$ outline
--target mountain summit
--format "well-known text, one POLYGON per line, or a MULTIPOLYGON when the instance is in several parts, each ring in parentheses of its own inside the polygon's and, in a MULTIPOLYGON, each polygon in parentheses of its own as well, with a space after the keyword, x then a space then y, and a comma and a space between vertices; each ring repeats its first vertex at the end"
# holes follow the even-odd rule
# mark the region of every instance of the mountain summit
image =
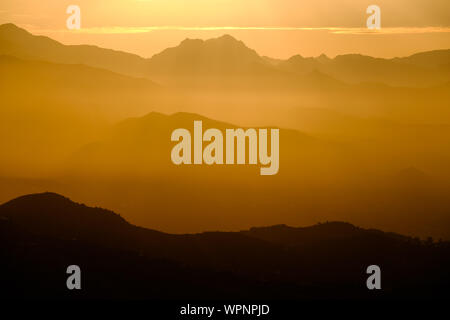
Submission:
POLYGON ((384 59, 354 54, 347 54, 331 59, 324 55, 314 58, 306 58, 296 55, 287 60, 276 60, 261 56, 242 42, 227 34, 220 37, 206 40, 194 39, 186 39, 175 47, 166 49, 149 59, 145 59, 134 54, 87 45, 64 45, 47 37, 34 35, 10 23, 0 25, 0 55, 10 55, 25 59, 42 60, 55 63, 72 64, 83 64, 94 67, 106 69, 129 76, 144 77, 159 81, 163 84, 196 84, 204 87, 209 81, 233 76, 241 81, 237 86, 258 82, 258 78, 275 79, 275 81, 267 81, 268 85, 274 87, 287 87, 297 75, 304 75, 316 69, 328 76, 347 83, 378 82, 394 86, 427 86, 448 83, 450 76, 449 58, 450 50, 439 50, 420 53, 404 58, 384 59))
POLYGON ((123 218, 111 211, 98 208, 91 208, 84 205, 76 203, 65 197, 55 193, 49 192, 44 193, 25 195, 12 200, 0 206, 0 216, 10 221, 15 225, 34 233, 58 236, 76 237, 82 234, 86 236, 89 234, 93 236, 99 230, 116 230, 120 228, 128 227, 129 225, 123 218))
POLYGON ((193 39, 186 39, 180 43, 177 47, 169 48, 154 56, 149 60, 148 74, 162 74, 189 75, 203 74, 207 75, 260 72, 269 64, 253 50, 249 48, 241 41, 239 41, 229 35, 223 35, 222 37, 207 40, 193 39))

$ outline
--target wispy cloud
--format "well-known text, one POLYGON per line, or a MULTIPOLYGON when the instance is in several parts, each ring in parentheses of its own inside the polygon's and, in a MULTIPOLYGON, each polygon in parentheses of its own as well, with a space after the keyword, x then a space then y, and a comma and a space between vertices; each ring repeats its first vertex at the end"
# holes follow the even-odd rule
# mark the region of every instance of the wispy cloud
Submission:
POLYGON ((292 27, 240 26, 158 26, 136 27, 117 27, 101 27, 81 28, 80 30, 54 29, 43 29, 35 30, 33 31, 48 32, 66 32, 92 34, 130 34, 145 33, 155 31, 224 31, 243 30, 294 31, 326 31, 335 34, 375 34, 413 34, 436 33, 450 33, 450 27, 400 27, 382 28, 379 30, 372 30, 365 28, 331 27, 292 27))

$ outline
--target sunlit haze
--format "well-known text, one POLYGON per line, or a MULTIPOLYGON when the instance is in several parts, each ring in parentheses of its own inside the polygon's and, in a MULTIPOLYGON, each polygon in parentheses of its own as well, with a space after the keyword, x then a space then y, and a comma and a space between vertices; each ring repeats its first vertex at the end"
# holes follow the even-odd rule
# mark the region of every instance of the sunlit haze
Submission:
POLYGON ((382 10, 382 30, 375 32, 364 32, 367 16, 366 9, 372 2, 365 0, 346 0, 336 1, 326 0, 308 1, 286 0, 194 0, 190 1, 172 0, 91 0, 65 1, 3 0, 0 5, 0 23, 14 23, 34 33, 45 35, 67 44, 92 44, 135 53, 145 57, 150 57, 166 48, 175 46, 186 38, 206 39, 229 34, 241 40, 261 54, 275 58, 287 58, 296 54, 304 56, 317 56, 323 53, 330 56, 348 53, 359 53, 379 57, 405 56, 422 51, 448 48, 450 44, 450 1, 404 0, 397 1, 381 0, 376 3, 382 10), (71 3, 81 7, 82 27, 80 31, 66 30, 65 23, 67 16, 66 9, 71 3))

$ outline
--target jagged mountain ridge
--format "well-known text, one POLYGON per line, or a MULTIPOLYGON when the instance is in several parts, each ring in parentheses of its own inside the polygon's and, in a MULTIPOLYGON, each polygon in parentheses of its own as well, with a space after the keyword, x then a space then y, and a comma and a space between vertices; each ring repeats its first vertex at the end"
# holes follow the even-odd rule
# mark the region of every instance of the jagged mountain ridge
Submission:
POLYGON ((200 76, 250 75, 254 77, 268 76, 273 77, 289 77, 291 73, 297 76, 316 70, 341 81, 354 83, 365 82, 381 82, 398 86, 427 86, 441 84, 450 81, 450 50, 437 50, 419 53, 407 57, 388 59, 383 59, 355 54, 340 55, 332 59, 324 55, 314 58, 307 58, 297 55, 283 61, 262 57, 243 43, 229 35, 207 40, 187 39, 175 47, 166 49, 150 58, 146 59, 133 54, 86 45, 76 45, 66 46, 47 37, 36 36, 12 24, 2 24, 0 28, 0 54, 12 55, 21 58, 43 60, 59 63, 82 64, 103 68, 128 75, 153 79, 168 79, 175 76, 193 78, 200 76))

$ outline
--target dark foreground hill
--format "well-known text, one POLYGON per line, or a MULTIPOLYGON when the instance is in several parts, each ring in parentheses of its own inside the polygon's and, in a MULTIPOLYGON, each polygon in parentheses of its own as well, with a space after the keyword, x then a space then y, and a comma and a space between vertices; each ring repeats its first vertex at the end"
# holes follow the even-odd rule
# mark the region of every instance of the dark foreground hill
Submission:
MULTIPOLYGON (((374 230, 361 229, 347 223, 337 222, 326 223, 304 228, 294 228, 283 225, 252 229, 240 232, 209 232, 187 235, 171 235, 131 225, 118 215, 108 210, 83 206, 53 192, 20 197, 0 206, 0 290, 2 296, 13 298, 62 298, 219 299, 385 298, 408 298, 449 297, 450 279, 450 244, 445 242, 434 243, 374 230), (382 274, 382 290, 370 291, 366 288, 366 267, 373 264, 380 265, 382 274), (66 267, 74 264, 80 266, 82 274, 82 290, 69 291, 66 287, 66 267)), ((148 214, 158 214, 150 209, 148 214)))

